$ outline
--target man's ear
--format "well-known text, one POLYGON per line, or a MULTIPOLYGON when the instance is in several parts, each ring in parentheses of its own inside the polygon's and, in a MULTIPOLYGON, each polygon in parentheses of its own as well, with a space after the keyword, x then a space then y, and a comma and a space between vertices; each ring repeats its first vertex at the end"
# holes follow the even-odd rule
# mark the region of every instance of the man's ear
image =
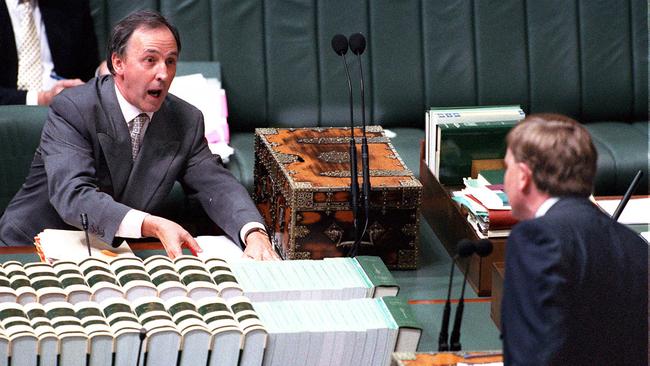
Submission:
POLYGON ((116 75, 122 75, 124 70, 124 62, 123 57, 119 56, 115 51, 111 55, 111 61, 116 75))
POLYGON ((533 181, 532 172, 528 165, 522 162, 517 163, 519 170, 518 168, 517 187, 521 192, 528 192, 533 185, 533 181))

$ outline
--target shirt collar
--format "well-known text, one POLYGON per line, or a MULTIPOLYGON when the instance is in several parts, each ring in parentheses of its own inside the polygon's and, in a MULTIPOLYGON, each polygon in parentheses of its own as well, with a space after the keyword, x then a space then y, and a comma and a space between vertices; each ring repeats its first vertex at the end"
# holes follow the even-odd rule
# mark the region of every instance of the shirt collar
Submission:
MULTIPOLYGON (((124 118, 127 123, 132 120, 136 117, 143 112, 136 107, 129 103, 124 97, 119 90, 116 84, 114 86, 118 102, 119 105, 124 118)), ((148 116, 151 121, 154 112, 145 112, 148 116)))
POLYGON ((546 212, 560 199, 557 197, 550 197, 542 203, 536 212, 535 217, 536 218, 540 217, 546 214, 546 212))

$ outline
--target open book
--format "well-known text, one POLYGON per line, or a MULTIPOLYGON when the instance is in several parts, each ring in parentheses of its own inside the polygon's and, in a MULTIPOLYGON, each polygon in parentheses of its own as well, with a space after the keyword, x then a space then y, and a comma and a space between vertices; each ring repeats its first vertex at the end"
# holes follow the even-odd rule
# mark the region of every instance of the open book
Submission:
MULTIPOLYGON (((43 262, 47 262, 51 263, 57 260, 69 260, 77 262, 88 257, 88 250, 86 242, 85 233, 81 231, 50 229, 45 229, 35 237, 35 245, 37 253, 43 262)), ((101 241, 93 235, 89 235, 90 241, 90 249, 93 257, 105 260, 110 260, 119 256, 134 255, 129 246, 124 242, 118 247, 114 247, 101 241)))

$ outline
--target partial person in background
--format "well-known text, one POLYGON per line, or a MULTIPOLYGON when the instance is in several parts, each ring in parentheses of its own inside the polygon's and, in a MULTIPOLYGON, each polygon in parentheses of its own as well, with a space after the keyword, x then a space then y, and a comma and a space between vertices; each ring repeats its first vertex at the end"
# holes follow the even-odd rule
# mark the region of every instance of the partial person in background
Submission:
POLYGON ((596 172, 597 153, 587 130, 574 120, 560 115, 540 114, 530 116, 513 128, 507 137, 506 171, 504 183, 514 216, 521 221, 513 228, 506 245, 505 276, 501 314, 505 365, 648 365, 648 245, 639 235, 602 212, 589 200, 596 172))
POLYGON ((79 85, 93 77, 99 64, 98 48, 91 15, 88 0, 5 0, 0 2, 0 105, 14 104, 49 105, 53 97, 63 89, 79 85))
POLYGON ((148 213, 156 211, 170 192, 175 181, 180 181, 188 195, 197 199, 207 214, 250 259, 279 260, 265 231, 262 218, 246 190, 209 150, 204 134, 204 121, 200 110, 167 92, 175 75, 181 44, 177 29, 158 13, 150 11, 138 11, 124 18, 114 27, 110 40, 107 62, 111 75, 101 76, 82 86, 65 90, 53 99, 26 182, 9 204, 0 220, 0 241, 8 245, 31 245, 35 235, 47 228, 72 230, 81 229, 80 214, 87 213, 90 233, 106 243, 122 242, 118 238, 152 237, 160 240, 169 256, 173 258, 181 254, 182 246, 197 252, 202 251, 195 239, 180 224, 148 213))

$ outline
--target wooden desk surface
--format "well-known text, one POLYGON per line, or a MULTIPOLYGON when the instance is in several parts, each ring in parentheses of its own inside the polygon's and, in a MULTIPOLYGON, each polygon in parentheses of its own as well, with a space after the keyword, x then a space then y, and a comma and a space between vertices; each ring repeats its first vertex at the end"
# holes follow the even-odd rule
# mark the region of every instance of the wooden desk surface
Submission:
POLYGON ((475 352, 459 352, 455 353, 449 352, 423 353, 393 353, 393 359, 392 366, 438 366, 455 365, 460 362, 470 364, 481 364, 497 362, 503 362, 503 357, 500 351, 489 351, 483 352, 477 351, 475 352))
MULTIPOLYGON (((24 263, 41 261, 37 254, 34 246, 17 246, 15 247, 0 247, 0 263, 10 259, 13 260, 17 260, 24 263)), ((145 255, 144 257, 155 254, 165 254, 163 246, 160 242, 134 242, 129 244, 130 248, 135 252, 157 251, 153 253, 145 255)), ((184 254, 190 254, 189 250, 184 248, 183 250, 184 254)))

